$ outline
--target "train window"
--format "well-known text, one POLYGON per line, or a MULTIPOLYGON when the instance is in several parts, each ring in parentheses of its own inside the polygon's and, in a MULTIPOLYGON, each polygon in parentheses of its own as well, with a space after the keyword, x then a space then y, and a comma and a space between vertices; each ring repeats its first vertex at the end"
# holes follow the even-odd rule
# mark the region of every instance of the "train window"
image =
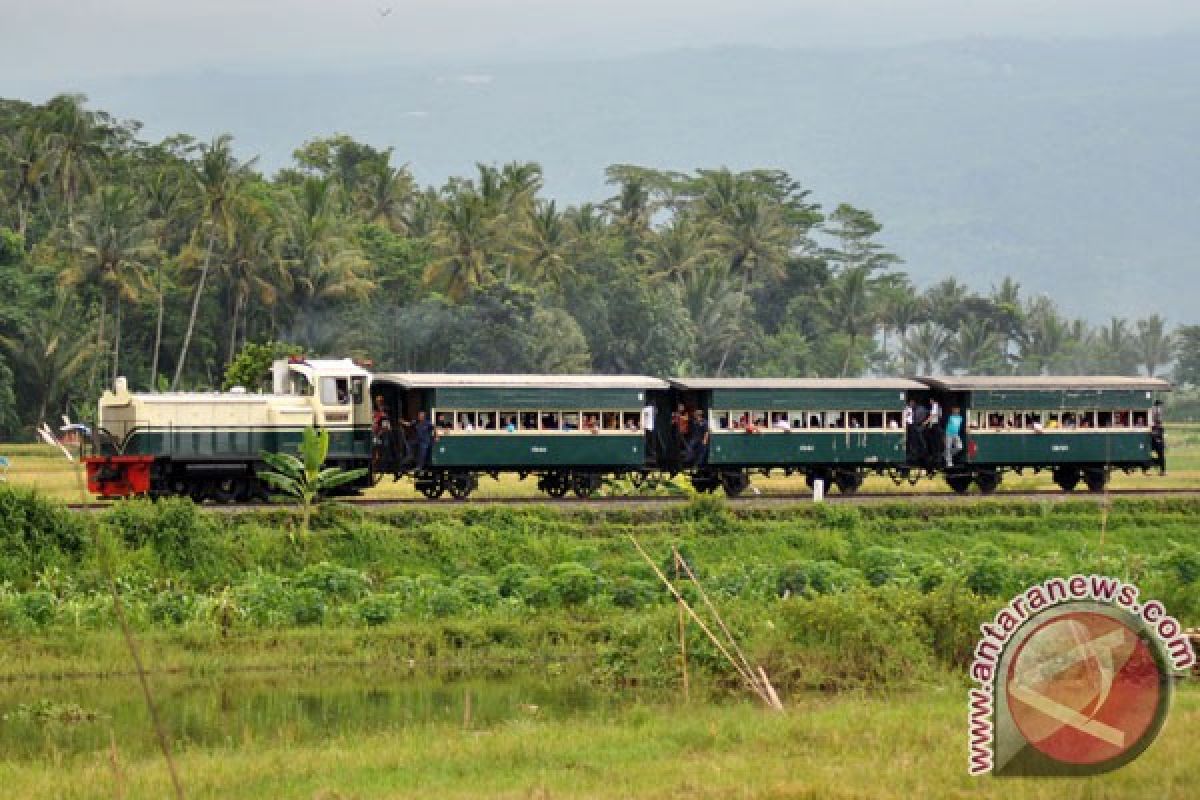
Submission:
POLYGON ((1041 430, 1042 427, 1040 414, 1035 412, 1028 412, 1024 414, 1024 426, 1027 428, 1037 430, 1041 430))
POLYGON ((322 377, 320 381, 320 400, 323 405, 346 405, 350 403, 349 380, 344 378, 322 377))
POLYGON ((476 412, 459 412, 456 419, 458 429, 467 432, 473 432, 476 428, 476 412))
POLYGON ((866 412, 856 411, 848 413, 848 427, 852 429, 862 429, 866 427, 865 423, 866 419, 866 412))
POLYGON ((733 418, 732 428, 740 430, 749 426, 750 422, 750 413, 746 411, 736 411, 731 413, 733 418))
POLYGON ((825 424, 827 428, 836 429, 840 429, 845 427, 844 416, 843 412, 837 411, 827 411, 825 414, 825 424))
POLYGON ((298 373, 292 372, 289 376, 289 394, 296 396, 311 396, 313 393, 313 387, 306 377, 298 373))
POLYGON ((789 431, 791 427, 788 416, 788 412, 772 412, 771 417, 771 429, 777 431, 789 431))
POLYGON ((588 412, 583 412, 582 426, 582 430, 591 433, 597 433, 600 429, 600 416, 599 412, 590 411, 588 412))
POLYGON ((354 404, 358 404, 362 402, 364 391, 364 378, 354 378, 351 382, 351 393, 354 404))
POLYGON ((1101 411, 1097 413, 1097 428, 1110 428, 1113 424, 1113 415, 1111 411, 1101 411))
POLYGON ((815 428, 819 429, 824 427, 824 414, 821 412, 809 412, 808 417, 808 428, 815 428))
POLYGON ((563 430, 572 431, 578 430, 580 426, 579 417, 580 416, 578 412, 564 412, 562 416, 562 426, 563 430))
POLYGON ((499 427, 507 432, 515 432, 518 428, 519 421, 517 412, 513 411, 503 411, 499 413, 499 427))
POLYGON ((559 412, 541 412, 541 426, 542 430, 555 431, 560 430, 560 416, 559 412))
POLYGON ((450 430, 453 425, 453 414, 449 412, 438 412, 434 415, 435 425, 439 430, 450 430))
POLYGON ((884 429, 884 413, 880 411, 878 412, 867 412, 866 428, 874 430, 879 430, 884 429))
POLYGON ((1073 412, 1063 412, 1061 419, 1061 427, 1065 429, 1077 429, 1077 415, 1073 412))
POLYGON ((1128 427, 1130 422, 1130 415, 1128 411, 1121 410, 1114 412, 1114 418, 1113 423, 1114 427, 1128 427))
POLYGON ((889 430, 898 430, 902 428, 903 414, 899 411, 889 411, 884 413, 886 428, 889 430))
POLYGON ((1138 411, 1133 413, 1132 422, 1133 427, 1142 428, 1147 427, 1147 413, 1138 411))
POLYGON ((731 413, 727 411, 723 411, 719 412, 715 412, 716 416, 715 415, 716 427, 719 429, 725 430, 729 429, 731 413))
POLYGON ((528 430, 535 431, 539 429, 539 416, 537 411, 526 411, 521 414, 521 419, 520 424, 521 430, 528 430))
POLYGON ((1079 412, 1077 426, 1081 429, 1095 428, 1095 418, 1096 412, 1092 411, 1079 412))
POLYGON ((620 412, 607 411, 602 414, 602 422, 604 430, 620 430, 620 412))
POLYGON ((477 426, 479 430, 496 430, 496 416, 495 412, 487 411, 482 411, 477 413, 477 426))
POLYGON ((800 411, 793 411, 791 414, 791 425, 793 429, 804 429, 807 418, 807 413, 800 411))

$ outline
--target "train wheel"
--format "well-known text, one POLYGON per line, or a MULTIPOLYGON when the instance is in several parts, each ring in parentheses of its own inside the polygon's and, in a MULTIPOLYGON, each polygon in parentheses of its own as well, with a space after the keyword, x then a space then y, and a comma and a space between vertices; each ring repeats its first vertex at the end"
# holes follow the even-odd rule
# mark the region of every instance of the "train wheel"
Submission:
POLYGON ((1069 467, 1058 467, 1053 470, 1053 481, 1065 492, 1070 492, 1075 488, 1081 478, 1079 468, 1069 467))
POLYGON ((818 468, 807 472, 805 476, 806 483, 809 489, 814 489, 817 480, 822 480, 826 491, 829 490, 833 482, 833 474, 831 470, 822 468, 818 468))
POLYGON ((947 483, 954 492, 958 494, 965 494, 969 489, 972 482, 972 478, 969 474, 953 473, 948 473, 945 477, 947 483))
POLYGON ((713 472, 706 470, 696 472, 691 475, 691 482, 693 487, 697 492, 704 493, 713 493, 720 484, 720 477, 713 472))
POLYGON ((975 482, 982 494, 991 494, 996 490, 1001 480, 1001 475, 997 470, 991 469, 983 469, 978 472, 975 478, 975 482))
POLYGON ((864 476, 861 472, 850 470, 839 470, 834 477, 834 483, 842 494, 854 494, 861 486, 864 480, 864 476))
POLYGON ((1108 481, 1109 476, 1107 470, 1103 468, 1090 468, 1083 471, 1083 479, 1089 491, 1095 493, 1104 491, 1108 481))
POLYGON ((570 487, 569 477, 566 473, 558 472, 549 472, 540 476, 538 480, 538 489, 544 492, 551 497, 556 499, 563 498, 570 487))
POLYGON ((727 497, 736 497, 742 493, 750 484, 749 476, 745 472, 739 471, 729 471, 720 473, 720 483, 727 497))
POLYGON ((213 487, 212 496, 215 502, 223 504, 231 504, 237 502, 241 493, 240 481, 233 478, 229 478, 216 481, 213 487))
POLYGON ((430 499, 436 499, 441 497, 444 493, 446 489, 446 481, 441 473, 425 473, 415 479, 414 485, 424 496, 430 499))
POLYGON ((477 482, 474 475, 470 473, 456 473, 451 475, 448 481, 448 489, 450 494, 453 498, 461 500, 467 498, 475 487, 477 482))
POLYGON ((577 473, 572 476, 571 483, 571 487, 575 495, 581 499, 585 499, 591 496, 599 486, 599 476, 588 473, 577 473))

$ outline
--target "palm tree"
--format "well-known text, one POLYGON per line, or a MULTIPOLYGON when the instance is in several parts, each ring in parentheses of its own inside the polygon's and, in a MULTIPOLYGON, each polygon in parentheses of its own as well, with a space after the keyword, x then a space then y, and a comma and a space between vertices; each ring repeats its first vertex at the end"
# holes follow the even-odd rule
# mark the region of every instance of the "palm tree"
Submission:
POLYGON ((112 360, 112 379, 116 378, 119 372, 122 326, 122 306, 124 300, 134 301, 145 284, 145 264, 156 252, 155 225, 148 220, 144 203, 129 187, 118 185, 106 187, 85 199, 81 217, 71 236, 71 242, 79 256, 78 263, 63 273, 63 283, 71 286, 84 285, 98 287, 101 301, 97 338, 97 348, 103 341, 108 303, 111 298, 115 318, 112 360))
POLYGON ((183 225, 192 226, 188 217, 192 214, 193 199, 188 191, 189 182, 186 172, 179 166, 172 164, 156 168, 143 176, 141 192, 146 202, 147 215, 156 222, 158 255, 155 261, 155 276, 156 318, 150 377, 152 387, 157 385, 165 312, 167 252, 171 249, 169 244, 176 235, 174 231, 183 225))
POLYGON ((926 321, 915 327, 904 340, 903 353, 907 363, 914 365, 918 374, 929 375, 937 374, 941 364, 947 356, 950 335, 944 328, 932 321, 926 321))
POLYGON ((330 179, 306 178, 298 192, 288 194, 284 227, 278 242, 283 264, 289 277, 292 299, 297 304, 299 321, 304 328, 301 343, 311 344, 315 338, 311 327, 316 321, 316 313, 324 304, 339 300, 364 298, 374 285, 369 277, 369 264, 359 249, 350 242, 345 219, 339 212, 338 188, 330 179))
POLYGON ((685 215, 677 215, 661 229, 651 235, 646 243, 639 251, 639 255, 651 279, 663 279, 682 280, 715 254, 709 244, 707 233, 700 224, 685 215))
POLYGON ((223 133, 209 145, 201 147, 201 157, 196 178, 203 196, 203 213, 194 235, 199 237, 201 225, 208 227, 202 267, 193 298, 188 322, 171 386, 172 390, 177 389, 182 376, 209 270, 213 252, 218 236, 228 237, 230 228, 230 210, 234 199, 244 181, 248 179, 255 159, 240 163, 231 150, 232 136, 223 133))
POLYGON ((484 197, 470 189, 462 189, 446 200, 441 216, 432 233, 431 240, 434 255, 425 270, 425 280, 427 284, 441 288, 455 302, 461 301, 469 292, 488 283, 492 277, 488 251, 492 243, 494 232, 493 222, 487 217, 484 197))
POLYGON ((875 283, 870 276, 871 267, 864 264, 847 268, 836 275, 822 291, 818 300, 831 329, 848 337, 849 345, 846 349, 839 375, 846 376, 854 356, 858 351, 859 337, 870 338, 874 334, 879 314, 875 299, 875 283))
POLYGON ((7 194, 14 206, 16 232, 24 238, 27 232, 30 211, 34 203, 38 187, 42 184, 48 162, 44 132, 37 126, 31 123, 16 128, 5 135, 0 135, 0 166, 7 164, 3 174, 9 187, 7 194))
POLYGON ((750 307, 749 296, 738 290, 738 280, 730 274, 728 265, 722 260, 713 260, 686 274, 678 286, 681 302, 688 309, 695 328, 695 346, 693 360, 703 371, 711 371, 718 377, 723 374, 732 351, 747 338, 743 332, 743 321, 750 307), (714 364, 714 358, 717 353, 721 354, 714 364))
POLYGON ((1098 366, 1101 372, 1119 375, 1136 375, 1138 371, 1139 353, 1137 340, 1130 330, 1128 321, 1122 318, 1112 317, 1107 325, 1100 329, 1097 336, 1098 366))
MULTIPOLYGON (((382 225, 397 233, 408 232, 407 215, 412 204, 415 185, 411 174, 406 167, 394 168, 385 157, 370 161, 364 166, 357 194, 364 218, 369 222, 382 225)), ((390 149, 384 155, 390 155, 390 149)))
POLYGON ((882 225, 878 223, 871 212, 842 203, 829 216, 827 232, 839 239, 840 248, 829 253, 830 259, 842 269, 861 267, 871 271, 881 270, 900 263, 899 257, 886 251, 874 238, 882 229, 882 225))
POLYGON ((901 281, 891 281, 880 287, 879 320, 882 324, 883 338, 883 358, 888 361, 888 330, 894 330, 898 339, 902 342, 909 329, 920 321, 924 313, 924 305, 906 279, 901 281))
POLYGON ((565 256, 569 243, 569 231, 562 215, 557 211, 555 201, 539 201, 525 216, 524 224, 518 235, 516 245, 522 271, 527 279, 535 283, 548 283, 556 287, 561 287, 562 281, 571 268, 565 256))
POLYGON ((995 370, 999 357, 1001 336, 993 330, 986 320, 972 318, 964 321, 946 346, 946 363, 949 368, 961 371, 966 374, 985 374, 995 370))
POLYGON ((1174 347, 1173 337, 1166 330, 1166 321, 1158 314, 1154 314, 1149 317, 1137 321, 1136 345, 1140 361, 1148 377, 1154 377, 1160 367, 1165 366, 1171 359, 1174 347))
POLYGON ((105 146, 109 131, 99 115, 84 108, 86 96, 75 94, 64 94, 51 99, 45 106, 45 120, 48 174, 57 187, 65 202, 68 230, 74 224, 74 202, 83 193, 91 190, 96 185, 95 164, 106 157, 105 146))
POLYGON ((53 305, 37 311, 20 337, 0 337, 0 345, 27 384, 36 388, 38 409, 35 428, 45 421, 51 403, 59 404, 63 399, 68 387, 79 377, 101 348, 91 337, 78 330, 80 311, 70 293, 61 289, 56 293, 53 305))
POLYGON ((1049 369, 1068 342, 1070 334, 1068 323, 1064 320, 1053 303, 1046 296, 1038 296, 1029 302, 1025 315, 1026 321, 1022 339, 1020 343, 1019 370, 1021 374, 1032 375, 1044 374, 1049 369))
POLYGON ((274 247, 275 221, 264 199, 247 193, 235 198, 230 211, 231 228, 228 246, 218 265, 228 304, 229 324, 229 341, 226 364, 231 363, 238 350, 239 323, 245 328, 244 319, 249 317, 250 305, 255 298, 264 305, 273 305, 278 295, 278 287, 285 282, 274 247))

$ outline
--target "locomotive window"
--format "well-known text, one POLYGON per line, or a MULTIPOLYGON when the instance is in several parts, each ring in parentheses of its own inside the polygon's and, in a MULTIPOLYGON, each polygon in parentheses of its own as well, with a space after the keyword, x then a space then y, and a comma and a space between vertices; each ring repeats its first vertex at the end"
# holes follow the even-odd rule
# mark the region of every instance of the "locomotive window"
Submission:
POLYGON ((903 416, 902 412, 896 411, 889 411, 884 414, 885 418, 886 428, 889 430, 898 430, 902 428, 902 424, 903 416))
POLYGON ((562 416, 562 426, 564 430, 571 431, 578 430, 580 426, 578 412, 564 412, 562 416))
POLYGON ((322 377, 320 381, 320 400, 323 405, 343 405, 349 402, 348 382, 344 379, 340 379, 329 377, 322 377))
POLYGON ((313 387, 306 377, 298 373, 292 372, 289 377, 289 394, 297 396, 311 396, 313 393, 313 387))
POLYGON ((351 383, 352 391, 351 393, 354 404, 358 404, 362 402, 364 391, 364 378, 354 378, 351 383))

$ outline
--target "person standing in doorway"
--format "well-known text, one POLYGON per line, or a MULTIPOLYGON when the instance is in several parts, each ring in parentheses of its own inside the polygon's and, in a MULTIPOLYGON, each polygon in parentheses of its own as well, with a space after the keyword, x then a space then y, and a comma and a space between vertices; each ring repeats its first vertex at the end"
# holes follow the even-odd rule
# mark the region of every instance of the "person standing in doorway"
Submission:
POLYGON ((958 406, 952 406, 950 414, 946 421, 945 434, 945 459, 947 469, 953 468, 955 455, 963 449, 961 435, 964 419, 958 406))
POLYGON ((641 426, 644 434, 645 442, 645 458, 649 461, 656 461, 655 433, 656 409, 652 402, 648 398, 641 412, 641 426))
POLYGON ((418 411, 414 429, 417 447, 416 471, 424 470, 429 466, 430 456, 433 444, 436 440, 437 434, 434 425, 427 419, 426 411, 418 411))

